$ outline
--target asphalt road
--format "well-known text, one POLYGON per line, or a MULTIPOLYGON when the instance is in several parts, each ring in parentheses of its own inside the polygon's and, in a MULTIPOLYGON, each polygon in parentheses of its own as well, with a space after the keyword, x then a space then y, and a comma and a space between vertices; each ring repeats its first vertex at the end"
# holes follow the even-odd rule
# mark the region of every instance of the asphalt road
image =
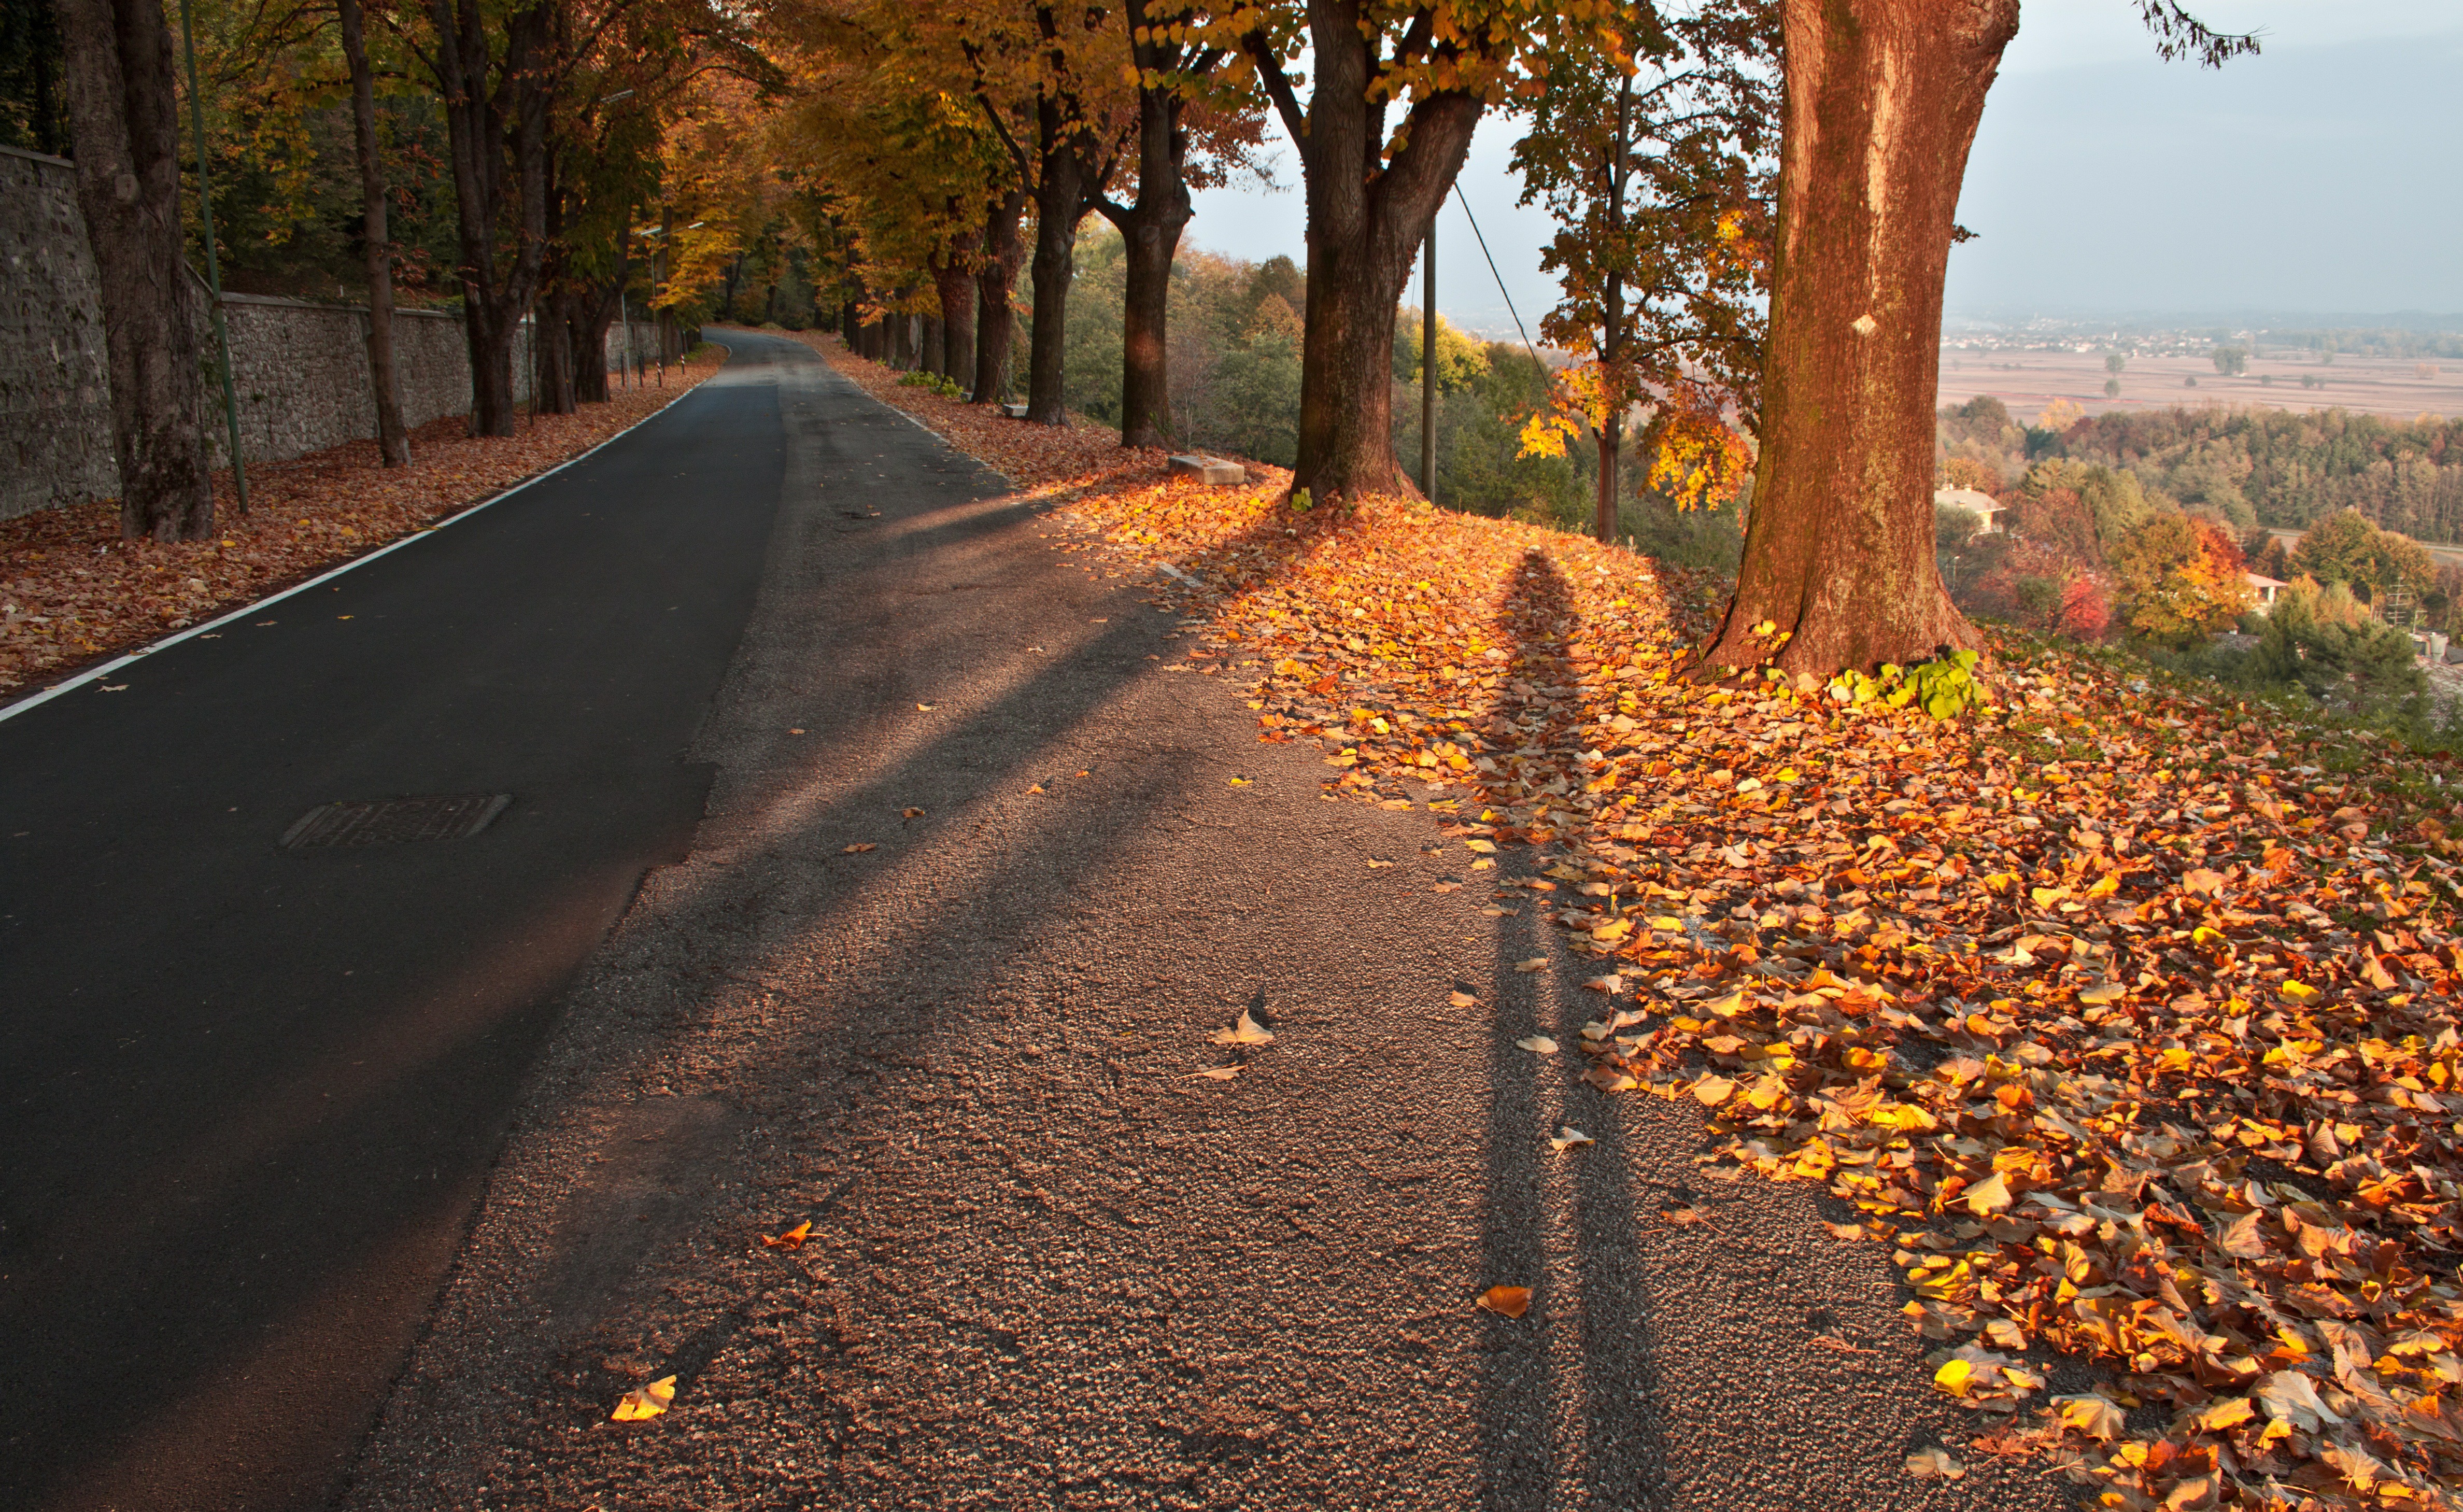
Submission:
POLYGON ((0 1504, 12 1508, 309 1508, 328 1505, 447 1277, 561 991, 655 865, 682 858, 703 813, 712 769, 684 759, 740 642, 778 512, 784 467, 774 347, 749 344, 721 375, 599 453, 470 518, 238 623, 0 723, 0 1100, 10 1132, 0 1183, 0 1504), (294 852, 277 844, 303 813, 329 800, 502 792, 513 802, 486 831, 460 841, 294 852))
POLYGON ((1487 871, 1428 812, 1327 800, 1316 746, 1259 744, 1239 665, 1191 670, 1179 619, 1151 605, 1153 573, 1067 527, 1058 498, 1016 493, 809 359, 780 374, 786 494, 751 624, 692 755, 717 771, 689 856, 657 870, 572 989, 444 1296, 352 1477, 349 1512, 848 1508, 1602 1509, 2060 1508, 2073 1496, 2038 1469, 1966 1449, 1981 1423, 1932 1391, 1886 1249, 1838 1240, 1816 1220, 1846 1216, 1822 1191, 1705 1172, 1701 1108, 1584 1085, 1580 1057, 1520 1048, 1536 1031, 1568 1043, 1603 1002, 1524 891, 1486 885, 1548 860, 1512 851, 1487 871), (624 1391, 674 1376, 674 1411, 645 1423, 608 1420, 624 1391), (1910 1479, 1906 1455, 1948 1442, 1971 1466, 1958 1483, 1910 1479), (1498 1282, 1537 1288, 1524 1319, 1475 1310, 1471 1299, 1498 1282), (1276 1037, 1252 1049, 1212 1042, 1248 1005, 1276 1037), (1568 1122, 1598 1141, 1558 1154, 1547 1136, 1568 1122), (810 1240, 791 1252, 757 1241, 809 1219, 810 1240))

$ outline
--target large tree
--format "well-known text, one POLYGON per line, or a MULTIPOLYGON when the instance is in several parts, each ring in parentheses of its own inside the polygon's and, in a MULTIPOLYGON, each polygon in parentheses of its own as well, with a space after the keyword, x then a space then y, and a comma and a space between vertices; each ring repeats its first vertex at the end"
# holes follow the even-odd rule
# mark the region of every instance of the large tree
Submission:
MULTIPOLYGON (((1934 563, 1932 518, 1934 407, 1943 282, 1966 160, 2002 53, 2018 27, 2018 0, 1786 0, 1784 117, 1768 348, 1762 385, 1760 453, 1736 594, 1705 660, 1711 668, 1745 668, 1775 658, 1780 669, 1821 678, 1844 668, 1924 661, 1945 647, 1973 647, 1979 638, 1951 603, 1934 563)), ((2212 65, 2256 43, 2209 32, 2170 0, 2135 0, 2168 57, 2193 54, 2212 65)))
POLYGON ((1558 413, 1526 434, 1527 446, 1554 452, 1571 431, 1587 427, 1599 452, 1593 531, 1604 541, 1618 535, 1621 456, 1628 416, 1646 405, 1644 439, 1655 453, 1650 481, 1681 508, 1733 496, 1749 461, 1728 420, 1753 425, 1763 354, 1760 298, 1767 293, 1769 209, 1776 158, 1777 10, 1766 0, 1708 0, 1664 21, 1648 16, 1627 52, 1584 36, 1548 64, 1545 86, 1528 101, 1528 128, 1513 154, 1528 201, 1543 201, 1560 227, 1540 264, 1558 277, 1561 299, 1539 322, 1543 340, 1588 358, 1558 375, 1558 413))
POLYGON ((203 427, 197 298, 184 256, 173 46, 160 0, 57 0, 78 198, 98 274, 123 536, 169 540, 206 539, 213 529, 214 506, 203 427))
POLYGON ((1581 33, 1612 33, 1648 15, 1648 7, 1551 6, 1533 0, 1276 0, 1232 11, 1215 25, 1253 69, 1300 157, 1307 214, 1308 267, 1298 442, 1293 485, 1321 493, 1415 493, 1394 454, 1391 427, 1391 358, 1397 311, 1420 247, 1466 158, 1474 128, 1487 105, 1521 89, 1544 86, 1527 65, 1581 33), (1304 105, 1292 66, 1306 51, 1316 73, 1304 105))
POLYGON ((407 467, 411 461, 394 347, 392 267, 395 253, 388 237, 386 186, 379 146, 372 68, 366 45, 361 0, 337 0, 340 42, 351 86, 355 143, 361 183, 362 236, 367 279, 368 325, 366 340, 381 457, 384 467, 407 467))

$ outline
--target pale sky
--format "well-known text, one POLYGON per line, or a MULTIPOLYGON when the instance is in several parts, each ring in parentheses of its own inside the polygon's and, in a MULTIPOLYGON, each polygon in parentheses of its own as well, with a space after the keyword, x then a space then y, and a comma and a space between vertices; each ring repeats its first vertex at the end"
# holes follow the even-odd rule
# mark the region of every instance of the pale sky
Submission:
MULTIPOLYGON (((2214 71, 2159 61, 2129 0, 2025 0, 2020 33, 2007 53, 1972 157, 1958 218, 1981 236, 1952 252, 1946 302, 1953 316, 2229 311, 2350 313, 2463 312, 2463 5, 2454 0, 2199 0, 2194 11, 2218 28, 2261 31, 2265 52, 2214 71)), ((1516 124, 1493 115, 1479 129, 1460 186, 1524 321, 1535 328, 1555 291, 1536 264, 1554 229, 1543 211, 1516 207, 1520 187, 1506 166, 1516 124)), ((1247 259, 1305 254, 1297 159, 1276 131, 1278 192, 1240 186, 1198 194, 1190 242, 1247 259)), ((1456 322, 1500 336, 1512 325, 1458 204, 1449 202, 1438 227, 1439 306, 1456 322)))

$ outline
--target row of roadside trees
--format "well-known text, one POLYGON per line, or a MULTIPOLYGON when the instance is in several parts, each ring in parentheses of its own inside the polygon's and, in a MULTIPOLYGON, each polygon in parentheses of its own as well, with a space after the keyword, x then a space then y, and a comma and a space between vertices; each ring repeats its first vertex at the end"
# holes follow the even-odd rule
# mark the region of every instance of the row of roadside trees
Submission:
MULTIPOLYGON (((899 313, 932 317, 926 363, 997 398, 1019 275, 1033 287, 1028 417, 1061 421, 1070 288, 1080 226, 1100 214, 1120 230, 1125 258, 1120 425, 1129 446, 1171 439, 1168 289, 1194 186, 1250 166, 1272 118, 1296 150, 1309 222, 1293 487, 1324 500, 1414 492, 1395 454, 1391 359, 1408 274, 1484 117, 1512 118, 1526 189, 1561 226, 1544 258, 1566 291, 1542 330, 1577 357, 1524 438, 1537 452, 1579 439, 1599 451, 1597 529, 1615 531, 1620 452, 1637 427, 1654 487, 1683 502, 1716 502, 1755 475, 1736 600, 1707 659, 1820 674, 1974 643, 1934 573, 1929 499, 1940 288, 1966 152, 2016 11, 2016 0, 1845 0, 1821 8, 1746 0, 1556 6, 1530 0, 1273 0, 1229 7, 1166 0, 774 0, 757 8, 666 0, 296 0, 262 15, 299 61, 285 74, 299 95, 347 90, 356 122, 367 287, 378 305, 399 252, 386 225, 388 169, 372 102, 384 91, 423 95, 443 118, 456 229, 452 271, 469 331, 479 430, 511 430, 512 337, 526 316, 540 321, 544 408, 588 397, 593 350, 646 246, 667 262, 657 293, 705 287, 742 263, 747 200, 784 204, 859 338, 899 313)), ((179 233, 178 77, 160 0, 58 0, 80 193, 101 259, 128 527, 171 538, 211 528, 179 233)), ((2218 62, 2251 43, 2209 32, 2168 0, 2147 0, 2163 51, 2218 62)))

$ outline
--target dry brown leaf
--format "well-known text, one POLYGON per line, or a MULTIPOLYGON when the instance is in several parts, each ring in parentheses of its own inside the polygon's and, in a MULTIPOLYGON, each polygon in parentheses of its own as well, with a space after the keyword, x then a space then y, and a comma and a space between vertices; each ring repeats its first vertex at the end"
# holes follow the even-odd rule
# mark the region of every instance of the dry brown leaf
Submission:
POLYGON ((1229 1029, 1216 1032, 1211 1038, 1211 1042, 1220 1045, 1265 1045, 1275 1042, 1275 1035, 1257 1023, 1247 1009, 1243 1009, 1234 1025, 1229 1029))
POLYGON ((1510 1319, 1519 1319, 1527 1313, 1533 1298, 1532 1287, 1501 1285, 1492 1286, 1477 1299, 1476 1305, 1510 1319))

